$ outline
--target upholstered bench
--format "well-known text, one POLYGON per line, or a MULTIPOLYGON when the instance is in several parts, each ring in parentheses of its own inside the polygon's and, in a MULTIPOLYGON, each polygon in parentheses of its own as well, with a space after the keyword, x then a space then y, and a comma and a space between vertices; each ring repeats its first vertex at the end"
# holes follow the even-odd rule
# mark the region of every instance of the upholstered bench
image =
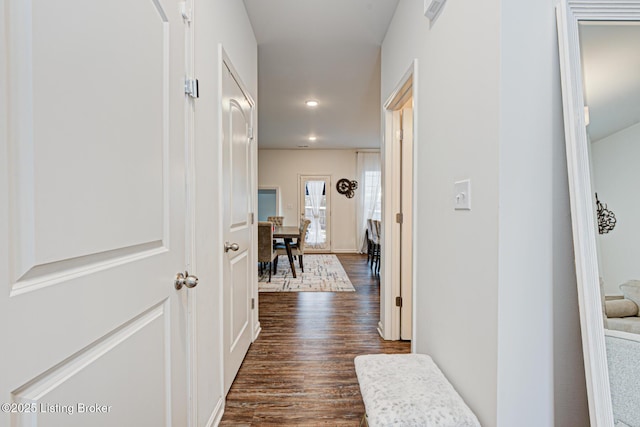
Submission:
POLYGON ((480 427, 479 421, 430 357, 422 354, 375 354, 355 357, 355 368, 366 412, 362 425, 373 427, 399 426, 408 427, 480 427))

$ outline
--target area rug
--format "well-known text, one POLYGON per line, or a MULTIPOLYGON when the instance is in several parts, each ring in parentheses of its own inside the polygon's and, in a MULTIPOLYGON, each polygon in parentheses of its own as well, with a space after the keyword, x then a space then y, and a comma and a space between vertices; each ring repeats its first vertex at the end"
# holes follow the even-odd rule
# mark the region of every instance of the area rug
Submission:
POLYGON ((297 278, 293 278, 290 266, 286 256, 280 256, 276 273, 272 275, 271 282, 268 282, 268 273, 266 269, 259 279, 259 292, 299 292, 303 291, 312 292, 354 292, 355 290, 339 260, 335 255, 308 254, 303 257, 305 272, 303 273, 299 267, 298 260, 294 260, 297 278))

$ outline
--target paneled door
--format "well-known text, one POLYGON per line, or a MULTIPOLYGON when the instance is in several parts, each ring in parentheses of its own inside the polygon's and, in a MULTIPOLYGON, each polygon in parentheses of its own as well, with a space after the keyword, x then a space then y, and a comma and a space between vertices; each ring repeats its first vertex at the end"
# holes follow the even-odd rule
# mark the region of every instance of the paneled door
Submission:
POLYGON ((229 60, 225 57, 222 68, 222 173, 224 245, 223 266, 223 317, 224 375, 225 395, 229 389, 243 361, 252 339, 251 322, 251 302, 255 273, 252 263, 252 224, 250 212, 252 208, 251 149, 252 139, 251 134, 253 103, 244 90, 229 60))
POLYGON ((166 0, 140 1, 71 0, 62 4, 50 1, 0 0, 0 175, 0 329, 2 344, 0 363, 0 426, 188 426, 188 412, 185 308, 189 290, 174 288, 175 275, 185 267, 184 29, 177 2, 166 0))

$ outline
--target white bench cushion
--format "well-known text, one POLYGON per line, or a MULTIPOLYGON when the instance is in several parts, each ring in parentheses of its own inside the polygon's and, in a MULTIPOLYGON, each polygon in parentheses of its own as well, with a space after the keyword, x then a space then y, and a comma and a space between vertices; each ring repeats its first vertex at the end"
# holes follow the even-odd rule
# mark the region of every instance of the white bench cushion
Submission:
POLYGON ((446 379, 440 370, 429 356, 420 354, 375 354, 355 357, 355 367, 370 427, 402 426, 431 427, 480 427, 479 421, 450 383, 446 379))

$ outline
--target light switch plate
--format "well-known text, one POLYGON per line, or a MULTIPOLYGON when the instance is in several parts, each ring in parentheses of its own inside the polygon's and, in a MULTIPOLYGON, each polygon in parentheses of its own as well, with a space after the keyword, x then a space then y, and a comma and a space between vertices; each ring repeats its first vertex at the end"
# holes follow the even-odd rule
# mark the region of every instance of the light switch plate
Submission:
POLYGON ((433 24, 438 17, 443 7, 446 0, 424 0, 424 14, 433 24))
POLYGON ((470 179, 454 182, 454 210, 471 210, 471 193, 470 179))

